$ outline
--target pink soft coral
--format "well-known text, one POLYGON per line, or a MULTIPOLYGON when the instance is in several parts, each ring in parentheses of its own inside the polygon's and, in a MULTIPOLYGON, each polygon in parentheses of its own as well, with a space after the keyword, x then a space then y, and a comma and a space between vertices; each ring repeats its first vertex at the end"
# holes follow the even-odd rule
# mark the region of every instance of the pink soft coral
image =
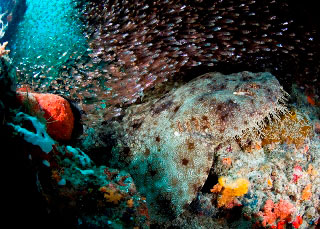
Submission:
POLYGON ((263 212, 259 212, 258 215, 259 217, 260 215, 263 219, 262 224, 264 227, 268 224, 273 225, 276 220, 277 217, 275 213, 273 212, 274 208, 274 204, 272 200, 267 200, 264 207, 263 212))
POLYGON ((274 211, 277 216, 280 220, 289 220, 290 218, 290 217, 294 211, 294 205, 289 202, 285 200, 280 199, 279 203, 277 204, 275 204, 274 211))
POLYGON ((271 199, 267 200, 263 209, 263 212, 259 211, 258 216, 259 216, 263 218, 262 222, 262 226, 267 227, 265 226, 270 225, 274 226, 278 218, 280 222, 287 222, 291 220, 290 218, 295 209, 293 204, 292 204, 288 201, 280 199, 280 201, 276 204, 275 205, 271 199))

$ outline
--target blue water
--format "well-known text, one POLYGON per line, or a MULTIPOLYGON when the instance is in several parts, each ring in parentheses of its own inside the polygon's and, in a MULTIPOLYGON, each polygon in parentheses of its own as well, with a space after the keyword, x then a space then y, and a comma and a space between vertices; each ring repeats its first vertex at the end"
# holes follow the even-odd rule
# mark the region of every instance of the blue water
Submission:
POLYGON ((86 49, 85 42, 85 38, 82 33, 83 25, 80 21, 79 16, 79 12, 75 9, 73 0, 27 0, 27 9, 24 16, 24 20, 18 25, 17 33, 10 44, 11 55, 15 65, 20 69, 24 69, 27 74, 37 75, 44 74, 48 77, 56 77, 60 66, 72 55, 80 54, 86 49))

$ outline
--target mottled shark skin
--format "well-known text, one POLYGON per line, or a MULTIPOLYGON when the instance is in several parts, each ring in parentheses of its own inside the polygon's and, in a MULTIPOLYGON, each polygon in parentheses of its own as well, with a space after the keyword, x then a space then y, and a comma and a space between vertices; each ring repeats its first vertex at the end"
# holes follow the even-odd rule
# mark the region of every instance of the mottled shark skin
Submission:
POLYGON ((277 117, 278 112, 286 112, 283 103, 285 93, 276 78, 268 72, 260 73, 241 72, 236 74, 226 75, 218 73, 207 73, 168 93, 160 98, 144 104, 132 106, 127 110, 122 122, 123 136, 119 141, 123 151, 113 150, 117 160, 124 162, 125 168, 133 177, 139 192, 146 196, 150 214, 152 220, 159 222, 173 218, 183 212, 203 186, 208 176, 209 171, 212 166, 215 148, 233 138, 239 138, 250 133, 258 131, 263 127, 264 120, 270 116, 277 117))

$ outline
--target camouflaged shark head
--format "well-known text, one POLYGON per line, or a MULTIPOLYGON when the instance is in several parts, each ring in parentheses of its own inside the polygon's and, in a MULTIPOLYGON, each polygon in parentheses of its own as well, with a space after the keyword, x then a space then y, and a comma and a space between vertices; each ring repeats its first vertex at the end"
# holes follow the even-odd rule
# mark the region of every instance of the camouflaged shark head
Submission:
POLYGON ((241 72, 236 74, 226 75, 218 73, 207 73, 172 91, 161 98, 131 107, 127 110, 123 120, 124 137, 120 140, 125 149, 117 156, 119 161, 125 161, 126 169, 132 174, 139 191, 146 196, 151 217, 155 221, 164 221, 181 214, 194 198, 205 182, 212 164, 215 148, 219 145, 233 138, 239 138, 262 128, 265 119, 276 117, 279 112, 285 112, 286 109, 283 104, 285 93, 276 78, 268 72, 260 73, 241 72))

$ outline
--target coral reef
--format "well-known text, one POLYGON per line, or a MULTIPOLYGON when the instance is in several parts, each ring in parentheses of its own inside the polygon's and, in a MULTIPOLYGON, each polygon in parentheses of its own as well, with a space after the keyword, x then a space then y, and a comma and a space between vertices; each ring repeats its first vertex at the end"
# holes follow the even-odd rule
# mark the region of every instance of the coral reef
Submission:
POLYGON ((52 176, 47 178, 49 180, 39 180, 40 184, 46 187, 42 192, 50 201, 50 208, 54 210, 60 210, 63 203, 66 213, 77 215, 78 220, 78 225, 82 228, 105 228, 107 224, 109 228, 132 228, 136 227, 143 228, 148 228, 148 212, 144 198, 137 192, 131 176, 125 172, 103 166, 95 166, 88 156, 80 150, 69 146, 57 148, 60 155, 55 156, 56 164, 50 167, 52 176), (92 208, 96 209, 93 212, 92 208))
MULTIPOLYGON (((63 225, 72 225, 72 228, 93 228, 91 227, 104 228, 107 224, 109 228, 131 228, 135 227, 144 228, 149 228, 149 217, 145 199, 137 191, 130 175, 124 172, 104 166, 96 166, 94 162, 82 151, 69 145, 59 145, 50 138, 41 124, 41 134, 35 134, 31 131, 27 129, 28 125, 21 119, 15 119, 15 124, 8 123, 19 133, 22 132, 25 140, 31 144, 24 143, 24 148, 28 153, 28 157, 33 167, 37 167, 37 175, 38 173, 37 185, 40 193, 44 197, 52 215, 58 215, 60 222, 63 218, 63 225), (46 141, 43 137, 51 139, 51 142, 46 141)), ((31 120, 35 128, 40 124, 36 117, 29 116, 20 112, 16 115, 26 117, 31 120)))
POLYGON ((148 1, 106 0, 6 0, 0 2, 0 131, 3 162, 10 166, 5 188, 12 203, 4 208, 13 215, 12 228, 16 222, 36 224, 41 228, 282 228, 316 229, 320 224, 320 95, 319 90, 320 54, 319 25, 303 12, 306 1, 299 3, 304 7, 294 9, 295 3, 286 0, 194 1, 178 0, 174 2, 165 0, 148 1), (81 114, 70 98, 76 100, 82 108, 85 134, 79 139, 74 137, 81 114), (30 211, 30 207, 35 205, 43 210, 30 211), (15 76, 21 89, 15 89, 15 76), (288 91, 292 89, 290 99, 282 86, 288 91), (14 69, 10 64, 9 54, 13 59, 14 69))
MULTIPOLYGON (((58 143, 52 140, 46 131, 46 124, 50 125, 50 120, 43 121, 37 117, 26 114, 20 111, 27 111, 39 115, 41 108, 44 116, 48 111, 58 122, 60 111, 64 113, 69 105, 62 97, 50 94, 28 93, 20 91, 16 92, 13 79, 14 74, 11 70, 11 65, 6 61, 7 57, 0 57, 0 84, 1 88, 0 95, 0 108, 1 122, 0 135, 2 140, 3 158, 10 166, 11 171, 7 183, 9 193, 6 193, 6 197, 10 198, 10 206, 5 205, 10 218, 13 217, 11 225, 18 226, 20 222, 24 225, 30 225, 36 228, 57 228, 61 227, 76 228, 149 228, 149 216, 145 198, 138 193, 131 177, 128 173, 102 165, 97 165, 90 159, 88 155, 78 148, 58 143), (28 106, 26 110, 25 103, 21 105, 21 99, 27 99, 28 106), (34 210, 30 212, 30 206, 37 206, 34 210), (21 195, 22 191, 26 195, 21 195)), ((55 128, 62 135, 68 132, 68 128, 55 128)))
MULTIPOLYGON (((319 198, 320 194, 319 189, 319 152, 319 136, 311 127, 310 134, 304 135, 298 132, 301 126, 311 126, 310 118, 305 114, 297 119, 282 118, 285 117, 294 117, 290 111, 277 121, 272 122, 273 129, 269 129, 270 126, 266 126, 264 131, 268 132, 274 130, 275 136, 278 136, 278 130, 291 131, 299 137, 299 144, 289 139, 275 142, 271 141, 266 141, 257 148, 253 147, 249 151, 244 147, 239 146, 238 142, 230 141, 216 152, 216 157, 213 168, 215 174, 220 177, 241 177, 250 180, 250 189, 240 200, 239 198, 242 213, 255 225, 260 227, 283 228, 290 224, 295 228, 314 228, 320 216, 319 205, 319 198), (227 157, 231 163, 224 163, 227 157), (287 123, 294 121, 295 125, 287 123), (301 124, 299 121, 304 120, 301 124)), ((294 106, 295 113, 300 113, 301 110, 313 110, 313 107, 302 107, 294 106)), ((213 196, 212 200, 218 204, 219 196, 213 196)), ((315 121, 319 118, 313 117, 315 121)), ((218 182, 215 187, 219 186, 218 182)))
POLYGON ((10 114, 9 108, 13 106, 13 102, 15 99, 15 93, 16 87, 15 82, 16 82, 14 69, 10 64, 10 60, 6 54, 7 54, 7 50, 5 50, 6 43, 5 45, 5 43, 1 46, 0 51, 3 55, 0 54, 0 121, 1 130, 5 122, 3 121, 10 117, 9 112, 10 114))
POLYGON ((113 151, 115 163, 128 170, 135 180, 139 191, 147 197, 151 218, 156 221, 164 221, 183 212, 202 187, 208 176, 216 148, 231 139, 239 139, 246 137, 241 142, 246 143, 250 137, 259 132, 264 124, 264 119, 285 112, 286 108, 283 106, 284 92, 276 78, 269 73, 258 73, 243 72, 226 76, 219 73, 209 73, 201 76, 178 88, 173 90, 161 98, 142 104, 128 108, 121 124, 123 128, 123 137, 119 139, 118 146, 113 151), (161 211, 162 206, 170 207, 170 211, 161 211))

